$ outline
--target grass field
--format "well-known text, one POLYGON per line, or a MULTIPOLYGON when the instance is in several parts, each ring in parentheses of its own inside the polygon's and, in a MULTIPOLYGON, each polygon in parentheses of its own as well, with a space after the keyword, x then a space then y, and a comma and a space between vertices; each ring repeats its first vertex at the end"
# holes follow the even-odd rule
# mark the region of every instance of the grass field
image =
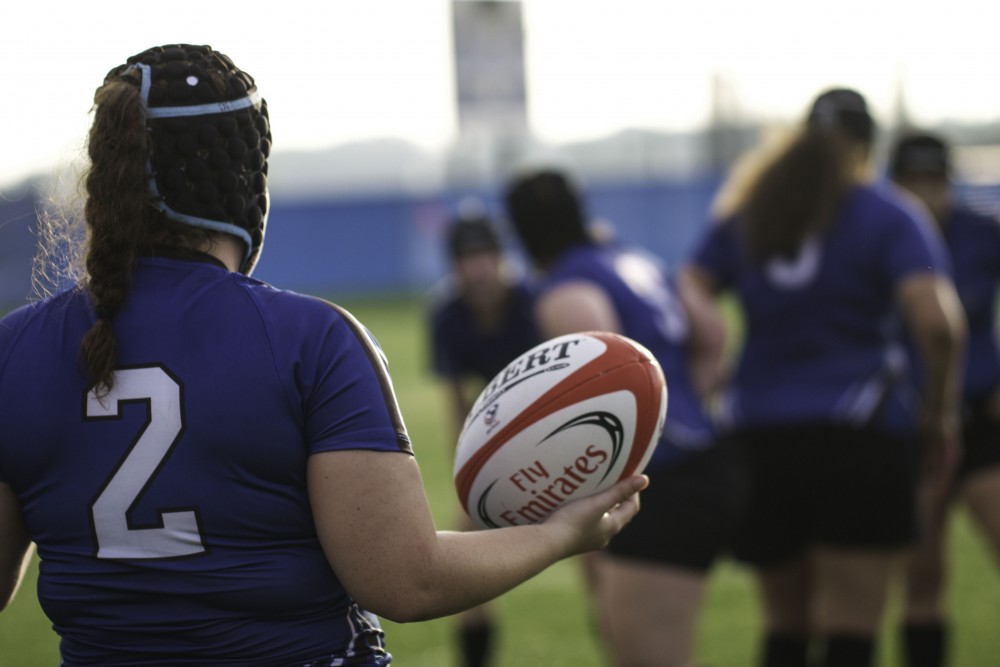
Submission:
MULTIPOLYGON (((343 302, 376 334, 389 358, 395 387, 421 466, 435 517, 442 528, 450 525, 458 512, 451 481, 451 462, 443 399, 427 370, 422 304, 418 299, 343 302)), ((501 624, 497 667, 595 667, 606 664, 592 630, 591 620, 575 562, 562 562, 496 602, 501 624)), ((962 513, 957 513, 952 527, 954 571, 950 595, 956 623, 953 667, 994 667, 1000 663, 1000 577, 981 540, 962 513)), ((752 584, 745 570, 726 561, 713 574, 702 615, 697 652, 698 663, 707 667, 748 667, 753 664, 755 638, 760 625, 752 584)), ((58 643, 34 597, 34 567, 10 609, 0 615, 0 667, 53 667, 58 664, 58 643)), ((455 663, 450 619, 404 625, 384 622, 388 644, 397 665, 408 667, 444 667, 455 663)), ((879 667, 900 666, 894 626, 898 618, 898 606, 894 600, 887 616, 885 637, 880 646, 879 667)))

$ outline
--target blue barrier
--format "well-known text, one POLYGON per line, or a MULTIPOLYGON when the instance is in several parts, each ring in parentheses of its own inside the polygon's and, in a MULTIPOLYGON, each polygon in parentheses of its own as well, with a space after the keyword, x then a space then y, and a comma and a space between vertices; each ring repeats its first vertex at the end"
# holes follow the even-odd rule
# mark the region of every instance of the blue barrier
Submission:
MULTIPOLYGON (((409 197, 403 196, 307 201, 273 201, 264 254, 254 276, 276 285, 305 292, 343 292, 358 293, 416 291, 425 289, 448 271, 442 246, 443 231, 461 200, 471 197, 480 200, 488 212, 500 220, 502 213, 496 192, 459 192, 409 197)), ((585 194, 589 216, 608 222, 620 238, 643 246, 673 263, 683 258, 702 226, 719 181, 707 179, 682 183, 607 184, 590 186, 585 194)), ((521 255, 501 222, 501 229, 513 254, 521 255)))
POLYGON ((37 229, 36 204, 37 200, 30 187, 26 187, 15 200, 7 199, 0 200, 0 306, 3 310, 24 303, 31 293, 31 274, 37 229))
MULTIPOLYGON (((264 253, 254 276, 280 287, 313 294, 366 295, 424 291, 447 273, 447 261, 443 248, 443 232, 461 199, 476 196, 493 216, 501 219, 501 230, 511 251, 523 262, 516 243, 502 223, 502 213, 496 192, 453 191, 423 195, 389 195, 330 199, 290 200, 274 197, 264 253)), ((642 246, 673 264, 689 253, 707 218, 707 211, 720 183, 718 178, 706 177, 682 182, 605 183, 589 184, 585 192, 588 216, 607 222, 619 238, 642 246)), ((31 259, 34 251, 36 198, 29 194, 14 201, 0 200, 0 308, 23 303, 30 293, 31 259)), ((959 186, 963 197, 995 211, 1000 197, 1000 186, 959 186)))

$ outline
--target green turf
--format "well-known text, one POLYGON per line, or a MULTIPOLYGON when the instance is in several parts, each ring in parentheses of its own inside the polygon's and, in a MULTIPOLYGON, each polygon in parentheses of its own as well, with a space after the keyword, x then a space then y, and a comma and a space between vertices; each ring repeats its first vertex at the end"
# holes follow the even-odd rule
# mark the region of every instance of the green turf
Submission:
MULTIPOLYGON (((344 302, 375 334, 388 355, 395 388, 420 461, 432 507, 441 528, 450 525, 458 510, 451 484, 450 438, 443 398, 427 370, 422 303, 416 299, 389 300, 344 302)), ((592 624, 576 563, 563 562, 497 601, 501 633, 496 667, 548 666, 595 667, 605 664, 591 630, 592 624)), ((994 667, 1000 658, 1000 578, 982 542, 962 513, 952 525, 954 569, 950 596, 956 619, 954 667, 994 667)), ((697 655, 699 663, 708 667, 749 667, 760 622, 750 578, 745 570, 727 561, 716 570, 710 582, 699 631, 697 655)), ((0 615, 0 667, 53 667, 58 664, 57 640, 34 599, 35 566, 11 608, 0 615)), ((398 665, 409 667, 442 667, 454 663, 451 619, 404 625, 385 622, 388 643, 398 665)), ((885 640, 881 643, 879 667, 899 666, 894 629, 899 607, 894 603, 887 614, 885 640)))

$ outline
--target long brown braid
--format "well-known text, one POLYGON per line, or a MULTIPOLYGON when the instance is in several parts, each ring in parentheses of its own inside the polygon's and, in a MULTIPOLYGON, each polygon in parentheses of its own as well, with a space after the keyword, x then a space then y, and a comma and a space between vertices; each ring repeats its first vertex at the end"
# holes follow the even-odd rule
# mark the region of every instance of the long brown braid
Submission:
POLYGON ((111 391, 118 355, 113 316, 125 305, 138 256, 165 245, 182 252, 205 248, 221 233, 234 235, 245 242, 246 252, 240 271, 251 272, 263 243, 268 208, 267 165, 271 139, 266 103, 258 94, 252 77, 235 66, 231 59, 205 45, 176 44, 152 48, 129 58, 127 63, 111 70, 94 96, 94 119, 88 138, 89 169, 85 176, 87 241, 85 260, 87 278, 82 282, 93 303, 97 322, 85 333, 79 352, 81 362, 100 392, 111 391))
POLYGON ((89 375, 106 392, 113 386, 113 371, 117 361, 117 343, 111 318, 125 301, 140 243, 148 234, 153 218, 161 217, 150 207, 146 171, 149 149, 141 98, 137 88, 122 79, 108 81, 95 94, 94 120, 88 136, 88 153, 91 164, 84 181, 86 191, 85 216, 88 228, 87 275, 86 285, 98 319, 81 341, 79 356, 89 375))

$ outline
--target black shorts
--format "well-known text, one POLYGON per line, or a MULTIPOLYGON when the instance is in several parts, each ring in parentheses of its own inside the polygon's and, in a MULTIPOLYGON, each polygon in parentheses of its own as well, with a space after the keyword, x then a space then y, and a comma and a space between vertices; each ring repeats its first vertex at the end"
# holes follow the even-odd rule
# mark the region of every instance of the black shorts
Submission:
POLYGON ((646 468, 651 484, 641 495, 641 510, 609 544, 605 551, 617 557, 637 559, 703 572, 707 571, 719 556, 730 550, 738 524, 745 486, 738 445, 733 442, 721 442, 673 465, 646 468))
POLYGON ((919 448, 915 440, 891 437, 875 431, 837 425, 804 425, 743 430, 739 435, 748 467, 749 500, 734 552, 737 559, 758 567, 774 565, 801 554, 808 547, 818 545, 877 550, 902 548, 915 542, 918 536, 917 496, 919 448))
POLYGON ((963 423, 963 451, 958 473, 959 480, 965 479, 970 475, 980 471, 1000 465, 1000 422, 990 415, 985 404, 972 404, 966 407, 963 423))

